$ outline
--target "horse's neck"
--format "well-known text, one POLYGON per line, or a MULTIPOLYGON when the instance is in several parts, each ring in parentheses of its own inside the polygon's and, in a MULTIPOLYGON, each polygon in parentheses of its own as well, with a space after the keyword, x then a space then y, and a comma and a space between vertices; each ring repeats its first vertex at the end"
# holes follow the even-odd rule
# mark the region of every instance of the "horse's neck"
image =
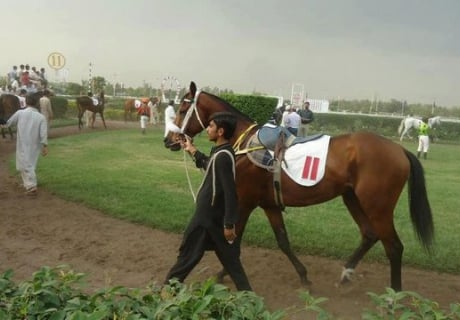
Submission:
POLYGON ((252 123, 245 121, 240 124, 238 124, 233 137, 230 142, 233 146, 237 141, 242 142, 252 135, 256 130, 256 128, 255 123, 252 123))

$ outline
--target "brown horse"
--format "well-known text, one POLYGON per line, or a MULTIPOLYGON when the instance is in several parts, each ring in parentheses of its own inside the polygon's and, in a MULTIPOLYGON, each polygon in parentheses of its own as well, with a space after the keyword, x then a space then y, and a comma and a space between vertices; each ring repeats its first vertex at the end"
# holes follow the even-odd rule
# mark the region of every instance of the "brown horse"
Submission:
POLYGON ((104 95, 105 94, 101 93, 98 100, 98 104, 94 105, 92 97, 86 96, 81 96, 76 98, 76 102, 78 110, 78 124, 80 131, 83 125, 82 118, 85 112, 85 111, 89 111, 93 112, 91 124, 91 128, 94 128, 94 124, 97 112, 99 113, 103 122, 104 128, 107 128, 104 117, 104 110, 105 100, 104 95))
MULTIPOLYGON (((125 101, 124 108, 124 118, 125 122, 129 119, 131 122, 132 120, 132 113, 137 111, 136 110, 135 105, 135 100, 137 99, 128 99, 125 101)), ((153 106, 154 106, 158 104, 160 99, 157 97, 150 97, 149 99, 153 106)))
MULTIPOLYGON (((422 165, 413 154, 394 142, 372 133, 358 132, 331 137, 327 157, 324 177, 319 183, 310 187, 302 186, 293 181, 282 171, 281 176, 282 195, 285 206, 300 207, 322 203, 341 196, 349 212, 359 228, 361 235, 361 243, 346 262, 344 266, 346 272, 342 273, 341 281, 346 282, 358 263, 373 245, 380 240, 383 245, 391 266, 391 287, 396 290, 401 290, 401 270, 403 246, 395 229, 393 220, 394 210, 404 186, 408 183, 409 203, 410 214, 414 229, 421 243, 427 251, 431 249, 434 233, 431 209, 428 201, 422 165)), ((236 161, 236 180, 239 203, 240 220, 237 226, 237 234, 242 235, 250 213, 258 206, 264 210, 274 232, 280 249, 287 255, 300 277, 302 284, 309 284, 306 269, 293 252, 290 246, 281 210, 274 198, 273 173, 252 163, 245 152, 239 152, 236 161)), ((181 129, 182 133, 192 137, 206 128, 209 123, 210 116, 216 112, 226 111, 237 115, 237 126, 234 137, 231 141, 236 149, 243 150, 257 129, 252 120, 225 101, 208 93, 197 91, 196 85, 192 82, 179 107, 175 124, 181 129)), ((180 149, 178 142, 182 138, 179 133, 169 132, 164 145, 174 151, 180 149)), ((223 276, 225 270, 219 275, 223 276)))
MULTIPOLYGON (((19 99, 16 95, 10 94, 2 94, 0 97, 0 125, 4 125, 11 115, 13 115, 16 111, 20 109, 20 103, 19 99)), ((2 127, 1 129, 1 133, 3 138, 6 138, 5 130, 6 129, 2 127)), ((10 135, 11 139, 13 139, 13 133, 11 127, 8 127, 8 131, 10 135)))

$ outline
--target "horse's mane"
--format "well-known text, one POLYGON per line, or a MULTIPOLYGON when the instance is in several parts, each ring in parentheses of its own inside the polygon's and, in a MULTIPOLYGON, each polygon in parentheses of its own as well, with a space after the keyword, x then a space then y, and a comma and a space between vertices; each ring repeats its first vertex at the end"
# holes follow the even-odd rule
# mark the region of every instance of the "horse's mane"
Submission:
POLYGON ((254 120, 247 115, 242 112, 225 100, 217 96, 207 92, 201 92, 204 93, 210 96, 219 101, 220 104, 224 105, 225 109, 230 112, 235 113, 239 116, 251 122, 255 122, 254 120))

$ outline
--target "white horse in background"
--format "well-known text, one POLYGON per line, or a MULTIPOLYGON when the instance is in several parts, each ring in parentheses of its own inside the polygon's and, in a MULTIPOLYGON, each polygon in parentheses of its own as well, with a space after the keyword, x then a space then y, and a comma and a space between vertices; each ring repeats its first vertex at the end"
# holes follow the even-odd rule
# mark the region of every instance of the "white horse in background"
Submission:
MULTIPOLYGON (((411 136, 409 134, 409 130, 413 128, 413 129, 417 130, 419 127, 422 121, 421 119, 415 118, 410 116, 403 119, 402 119, 401 123, 398 129, 398 133, 402 136, 400 136, 400 140, 401 142, 406 134, 411 140, 411 136)), ((441 124, 440 116, 436 116, 428 119, 428 125, 430 128, 434 128, 433 127, 441 124)))

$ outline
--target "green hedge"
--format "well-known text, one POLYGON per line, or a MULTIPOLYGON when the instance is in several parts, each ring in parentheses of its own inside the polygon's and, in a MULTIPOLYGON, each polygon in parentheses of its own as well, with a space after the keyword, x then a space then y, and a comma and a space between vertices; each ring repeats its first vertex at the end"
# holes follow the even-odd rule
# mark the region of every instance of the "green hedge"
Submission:
POLYGON ((222 94, 220 97, 228 102, 236 108, 242 112, 247 115, 259 124, 263 124, 267 122, 271 117, 275 109, 278 102, 277 98, 266 97, 262 96, 243 95, 231 94, 222 94))
POLYGON ((66 116, 68 108, 68 104, 69 104, 67 99, 63 97, 53 96, 51 96, 50 99, 52 107, 54 118, 63 118, 66 116))

